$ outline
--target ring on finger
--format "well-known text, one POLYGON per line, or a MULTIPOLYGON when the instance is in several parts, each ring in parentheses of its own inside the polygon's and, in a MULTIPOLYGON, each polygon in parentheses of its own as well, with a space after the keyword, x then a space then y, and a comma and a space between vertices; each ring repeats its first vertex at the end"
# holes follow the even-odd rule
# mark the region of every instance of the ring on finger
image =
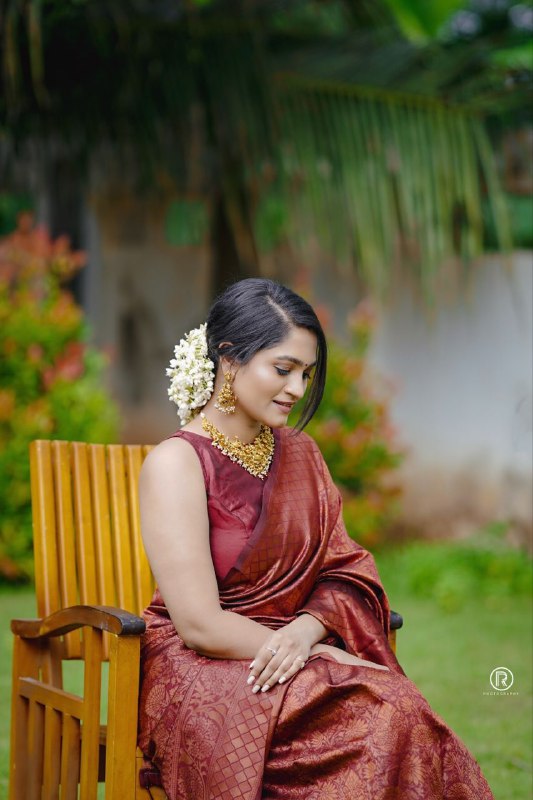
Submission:
POLYGON ((269 651, 274 655, 278 654, 277 653, 277 649, 271 648, 273 647, 265 646, 265 649, 269 651))

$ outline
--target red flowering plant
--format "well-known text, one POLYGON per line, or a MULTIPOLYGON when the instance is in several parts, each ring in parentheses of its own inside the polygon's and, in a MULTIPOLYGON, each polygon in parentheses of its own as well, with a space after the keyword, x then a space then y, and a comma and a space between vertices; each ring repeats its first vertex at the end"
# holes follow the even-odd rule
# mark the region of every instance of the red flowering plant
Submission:
MULTIPOLYGON (((348 316, 349 344, 343 344, 328 336, 328 372, 325 393, 321 404, 306 430, 316 441, 327 463, 333 478, 343 497, 344 518, 349 535, 365 547, 373 548, 385 542, 398 506, 401 490, 396 471, 402 460, 403 454, 391 419, 389 405, 393 387, 370 367, 367 356, 376 322, 376 315, 370 302, 365 300, 348 316)), ((329 317, 328 310, 314 304, 323 325, 327 331, 329 317)))
POLYGON ((35 227, 32 214, 25 212, 19 215, 16 231, 0 240, 0 504, 2 511, 0 522, 0 579, 14 580, 29 579, 32 574, 32 544, 28 445, 34 438, 52 438, 107 442, 116 440, 118 417, 116 407, 101 384, 107 359, 87 343, 89 332, 82 311, 65 285, 85 263, 85 253, 73 251, 67 237, 52 239, 44 227, 35 227))

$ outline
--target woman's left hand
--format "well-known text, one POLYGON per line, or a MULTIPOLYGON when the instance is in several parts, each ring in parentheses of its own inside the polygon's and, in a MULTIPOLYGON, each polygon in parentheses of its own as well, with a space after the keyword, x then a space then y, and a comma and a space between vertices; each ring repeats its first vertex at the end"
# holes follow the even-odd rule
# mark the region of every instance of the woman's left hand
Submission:
POLYGON ((252 687, 253 692, 266 691, 278 683, 284 683, 305 666, 310 653, 311 647, 327 635, 327 631, 319 621, 309 614, 302 614, 292 622, 280 629, 272 633, 259 650, 250 666, 250 676, 247 681, 252 687))

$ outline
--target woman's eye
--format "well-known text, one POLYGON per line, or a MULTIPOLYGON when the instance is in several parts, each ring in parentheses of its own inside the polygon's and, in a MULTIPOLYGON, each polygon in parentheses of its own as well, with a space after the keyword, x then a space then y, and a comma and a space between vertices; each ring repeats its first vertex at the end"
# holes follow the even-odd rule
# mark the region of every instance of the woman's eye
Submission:
POLYGON ((305 380, 309 380, 311 379, 311 375, 309 373, 305 373, 304 372, 303 377, 305 380))
POLYGON ((289 370, 284 369, 277 367, 275 367, 275 368, 279 375, 285 376, 289 374, 289 370))

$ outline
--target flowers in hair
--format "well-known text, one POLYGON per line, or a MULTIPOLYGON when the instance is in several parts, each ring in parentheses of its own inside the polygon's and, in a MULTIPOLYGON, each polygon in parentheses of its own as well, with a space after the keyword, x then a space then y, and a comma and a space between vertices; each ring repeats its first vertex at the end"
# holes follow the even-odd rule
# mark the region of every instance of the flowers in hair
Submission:
POLYGON ((207 402, 213 393, 214 385, 214 365, 207 355, 206 323, 202 323, 199 327, 192 330, 174 347, 174 356, 165 372, 171 379, 168 391, 169 399, 177 405, 177 412, 183 425, 190 421, 207 402))

